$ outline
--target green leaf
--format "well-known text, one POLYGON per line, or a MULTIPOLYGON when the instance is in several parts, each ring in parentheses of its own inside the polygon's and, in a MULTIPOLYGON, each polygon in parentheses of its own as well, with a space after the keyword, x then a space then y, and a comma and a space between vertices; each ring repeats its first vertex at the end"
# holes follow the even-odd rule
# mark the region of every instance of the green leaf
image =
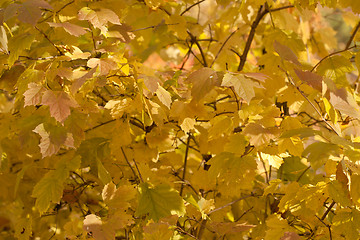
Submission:
POLYGON ((147 183, 142 183, 139 187, 139 193, 140 191, 139 199, 139 203, 138 207, 136 211, 136 215, 139 216, 146 214, 148 214, 150 218, 156 221, 163 217, 167 217, 176 214, 182 216, 185 212, 184 200, 180 197, 178 192, 167 185, 163 184, 152 187, 147 183))

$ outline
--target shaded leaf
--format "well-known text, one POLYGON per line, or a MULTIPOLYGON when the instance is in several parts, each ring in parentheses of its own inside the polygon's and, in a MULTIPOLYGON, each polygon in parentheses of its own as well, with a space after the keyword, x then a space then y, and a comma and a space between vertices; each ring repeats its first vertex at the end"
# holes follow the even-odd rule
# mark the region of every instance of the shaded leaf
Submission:
POLYGON ((154 187, 150 187, 148 183, 142 183, 139 187, 140 196, 139 197, 139 205, 136 211, 136 215, 139 216, 146 214, 148 214, 150 218, 156 221, 163 217, 167 217, 176 214, 182 216, 185 212, 185 208, 183 200, 179 195, 178 192, 166 185, 158 185, 154 187))
POLYGON ((216 86, 219 86, 220 82, 216 73, 213 69, 204 67, 192 73, 188 76, 187 81, 193 84, 191 91, 191 95, 195 101, 198 101, 204 97, 212 89, 216 86))

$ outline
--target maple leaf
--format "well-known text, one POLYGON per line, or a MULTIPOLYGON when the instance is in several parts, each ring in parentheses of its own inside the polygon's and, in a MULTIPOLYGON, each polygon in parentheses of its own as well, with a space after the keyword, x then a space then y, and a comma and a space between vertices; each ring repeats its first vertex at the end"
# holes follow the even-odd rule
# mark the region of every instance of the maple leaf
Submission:
POLYGON ((41 103, 41 97, 45 89, 42 85, 32 82, 28 84, 28 88, 30 88, 23 94, 25 98, 25 102, 24 106, 37 105, 41 103))
POLYGON ((176 215, 182 216, 185 212, 185 208, 184 203, 182 199, 176 191, 172 189, 168 186, 163 184, 155 186, 154 188, 150 187, 148 183, 142 183, 139 189, 140 193, 139 200, 139 205, 136 211, 136 215, 139 216, 146 214, 148 214, 151 219, 158 221, 160 218, 169 216, 173 214, 178 214, 176 215))
POLYGON ((294 70, 296 74, 302 82, 304 82, 308 84, 312 87, 320 92, 322 92, 322 77, 319 75, 315 73, 308 71, 303 71, 298 69, 294 69, 294 70))
POLYGON ((251 99, 255 97, 255 94, 254 87, 261 87, 260 85, 242 75, 243 74, 237 74, 225 73, 221 86, 234 87, 234 91, 249 104, 251 100, 251 99))
POLYGON ((35 186, 31 195, 36 198, 35 207, 39 210, 40 214, 46 211, 49 207, 51 203, 56 203, 60 200, 63 193, 64 185, 65 180, 69 177, 69 172, 74 170, 80 166, 80 158, 77 158, 66 161, 60 161, 56 166, 55 170, 48 172, 35 186))
POLYGON ((156 91, 156 94, 159 99, 166 107, 170 109, 171 104, 172 102, 170 93, 163 88, 162 86, 158 85, 158 87, 156 91))
POLYGON ((297 65, 301 65, 299 61, 298 62, 298 58, 294 52, 288 47, 282 44, 277 41, 274 41, 274 47, 275 51, 279 54, 279 56, 285 60, 289 61, 297 65))
POLYGON ((59 122, 63 124, 64 122, 70 114, 70 107, 78 107, 78 105, 75 100, 74 100, 66 93, 62 91, 58 91, 46 90, 42 96, 42 100, 41 104, 49 106, 51 116, 53 117, 59 122))
POLYGON ((64 145, 68 147, 74 147, 74 141, 71 133, 66 133, 66 132, 63 128, 54 126, 48 126, 46 127, 50 130, 46 130, 44 124, 40 124, 32 131, 40 135, 41 138, 39 146, 42 154, 42 158, 56 154, 59 150, 62 145, 64 145))
POLYGON ((101 33, 106 34, 107 30, 108 29, 104 26, 109 22, 110 22, 114 24, 121 25, 120 21, 117 15, 112 10, 104 8, 102 8, 98 11, 93 10, 88 7, 84 7, 78 11, 78 19, 81 20, 87 20, 96 28, 98 28, 103 32, 101 33))
POLYGON ((35 26, 37 22, 41 17, 42 12, 40 8, 48 9, 52 9, 52 7, 50 4, 43 0, 28 0, 18 6, 18 19, 23 22, 28 23, 34 26, 35 26))
POLYGON ((67 22, 60 23, 48 22, 48 24, 52 27, 61 27, 67 32, 70 34, 75 36, 78 37, 86 33, 86 30, 83 28, 77 25, 67 22))
POLYGON ((116 62, 112 60, 107 58, 107 59, 92 58, 88 60, 87 65, 87 66, 91 68, 95 68, 97 66, 99 67, 100 75, 106 75, 112 70, 113 70, 117 68, 117 66, 116 62))
POLYGON ((189 75, 186 81, 192 83, 193 85, 191 91, 191 95, 195 101, 198 101, 204 97, 213 87, 221 85, 220 84, 220 80, 218 76, 214 70, 210 68, 205 67, 198 70, 194 72, 189 75))

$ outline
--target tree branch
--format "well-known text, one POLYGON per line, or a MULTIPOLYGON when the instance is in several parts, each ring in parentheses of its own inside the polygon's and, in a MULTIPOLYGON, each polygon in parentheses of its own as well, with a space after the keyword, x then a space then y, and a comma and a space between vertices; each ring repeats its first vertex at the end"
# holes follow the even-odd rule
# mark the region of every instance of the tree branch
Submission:
POLYGON ((197 46, 199 50, 203 60, 203 64, 201 64, 205 67, 209 66, 208 65, 203 51, 198 41, 194 35, 192 35, 190 31, 187 31, 187 32, 189 35, 191 39, 191 43, 195 43, 197 46))
POLYGON ((253 40, 255 35, 256 29, 258 26, 260 22, 265 15, 270 12, 274 12, 294 7, 293 5, 287 5, 289 6, 278 7, 280 8, 268 9, 266 6, 264 10, 263 11, 264 6, 261 6, 258 11, 257 15, 253 23, 252 23, 249 35, 247 39, 243 53, 240 58, 240 62, 237 71, 242 71, 244 67, 247 57, 249 51, 253 40))

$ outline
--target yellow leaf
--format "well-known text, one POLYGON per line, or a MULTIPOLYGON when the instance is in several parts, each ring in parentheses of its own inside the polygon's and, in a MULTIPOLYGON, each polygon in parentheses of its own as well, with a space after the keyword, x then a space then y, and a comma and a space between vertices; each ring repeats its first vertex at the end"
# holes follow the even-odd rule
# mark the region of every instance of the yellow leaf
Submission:
POLYGON ((185 118, 181 124, 180 126, 182 130, 186 133, 187 133, 191 130, 194 129, 194 126, 196 122, 195 119, 191 118, 185 118))
POLYGON ((234 87, 234 91, 249 104, 251 100, 255 97, 255 94, 254 87, 261 87, 261 86, 250 79, 241 74, 237 74, 225 73, 221 86, 234 87))
POLYGON ((170 109, 171 104, 172 102, 170 93, 163 88, 163 87, 159 85, 159 83, 158 82, 158 87, 156 91, 156 94, 159 99, 166 107, 170 109))
POLYGON ((260 151, 260 155, 263 160, 268 161, 269 165, 270 165, 277 169, 280 167, 283 162, 283 158, 276 155, 272 155, 261 152, 260 151))
POLYGON ((198 101, 204 97, 208 93, 209 93, 212 88, 220 85, 220 81, 216 73, 213 69, 204 67, 192 73, 188 76, 187 81, 193 84, 191 91, 191 95, 195 101, 198 101))

